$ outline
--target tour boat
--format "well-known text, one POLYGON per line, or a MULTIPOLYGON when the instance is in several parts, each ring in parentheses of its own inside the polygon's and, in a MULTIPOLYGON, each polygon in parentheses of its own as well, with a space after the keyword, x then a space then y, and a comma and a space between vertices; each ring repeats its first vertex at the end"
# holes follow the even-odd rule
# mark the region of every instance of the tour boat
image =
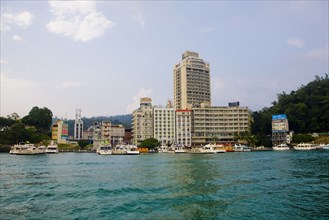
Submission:
POLYGON ((137 146, 133 145, 127 145, 126 148, 126 154, 129 155, 139 155, 140 153, 138 150, 137 146))
POLYGON ((197 148, 191 151, 193 153, 208 154, 225 153, 226 153, 226 150, 224 149, 218 149, 224 147, 221 145, 219 146, 215 144, 207 144, 200 148, 197 148))
POLYGON ((35 147, 34 144, 26 143, 20 143, 13 146, 10 151, 10 154, 23 155, 32 155, 41 154, 45 154, 45 149, 41 147, 35 147))
POLYGON ((251 148, 246 146, 247 145, 235 144, 233 148, 234 151, 237 152, 250 152, 251 150, 251 148))
POLYGON ((180 146, 176 146, 174 152, 175 153, 186 153, 186 151, 185 147, 180 146))
POLYGON ((112 150, 112 155, 125 155, 127 154, 127 150, 125 145, 119 144, 112 150))
POLYGON ((99 150, 98 149, 98 154, 101 155, 111 155, 112 153, 112 147, 110 146, 101 146, 99 150))
POLYGON ((286 144, 278 144, 280 145, 273 146, 273 150, 282 150, 280 151, 285 150, 290 150, 289 146, 286 144))
POLYGON ((50 144, 50 145, 47 146, 45 150, 46 153, 49 154, 56 154, 60 151, 58 151, 58 147, 57 144, 54 144, 53 140, 50 144))
POLYGON ((314 150, 316 149, 316 145, 315 144, 305 143, 302 143, 298 144, 299 145, 293 147, 294 150, 314 150))
POLYGON ((161 153, 168 153, 168 149, 169 151, 168 146, 161 146, 158 148, 158 152, 161 153))

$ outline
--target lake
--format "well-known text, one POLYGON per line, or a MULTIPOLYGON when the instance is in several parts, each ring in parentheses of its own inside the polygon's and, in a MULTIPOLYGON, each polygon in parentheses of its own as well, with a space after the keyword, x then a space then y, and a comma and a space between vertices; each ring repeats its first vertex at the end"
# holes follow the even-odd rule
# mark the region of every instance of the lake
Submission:
POLYGON ((279 151, 228 153, 211 155, 189 154, 151 154, 132 156, 98 155, 94 153, 60 153, 56 155, 40 155, 26 156, 12 155, 5 153, 0 154, 1 175, 0 182, 0 219, 151 219, 329 219, 329 151, 279 151))

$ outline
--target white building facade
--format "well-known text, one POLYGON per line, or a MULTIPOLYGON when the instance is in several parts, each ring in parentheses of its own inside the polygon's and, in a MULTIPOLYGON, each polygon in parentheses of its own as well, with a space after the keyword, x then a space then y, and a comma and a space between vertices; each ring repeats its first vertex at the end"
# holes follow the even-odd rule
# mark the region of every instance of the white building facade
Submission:
POLYGON ((153 112, 154 121, 153 119, 154 128, 154 132, 153 137, 157 139, 161 144, 162 145, 171 145, 175 140, 175 111, 173 107, 168 107, 168 104, 167 107, 155 106, 154 105, 153 112))
POLYGON ((176 115, 176 119, 175 123, 176 125, 175 140, 175 144, 179 146, 191 147, 191 142, 192 122, 192 111, 190 110, 177 110, 175 111, 176 115))

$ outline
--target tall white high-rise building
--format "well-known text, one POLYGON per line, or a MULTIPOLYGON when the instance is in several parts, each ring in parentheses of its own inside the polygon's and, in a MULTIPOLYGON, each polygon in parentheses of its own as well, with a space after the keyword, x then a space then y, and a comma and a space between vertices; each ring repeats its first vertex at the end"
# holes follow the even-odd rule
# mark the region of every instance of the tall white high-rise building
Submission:
POLYGON ((173 73, 174 87, 174 105, 175 109, 190 109, 194 107, 200 107, 201 103, 205 103, 210 106, 211 105, 210 74, 210 69, 209 64, 199 57, 199 54, 191 51, 187 51, 183 53, 181 62, 175 65, 173 73))
POLYGON ((83 121, 81 117, 81 109, 76 109, 76 114, 74 128, 74 138, 75 140, 79 140, 82 139, 83 133, 83 121))

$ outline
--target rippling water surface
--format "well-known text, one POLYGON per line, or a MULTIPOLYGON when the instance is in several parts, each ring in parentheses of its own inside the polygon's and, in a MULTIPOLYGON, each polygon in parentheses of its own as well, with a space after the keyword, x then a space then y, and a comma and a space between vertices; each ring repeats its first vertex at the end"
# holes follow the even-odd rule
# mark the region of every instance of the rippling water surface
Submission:
POLYGON ((0 154, 1 175, 0 180, 0 219, 329 219, 329 151, 287 151, 285 152, 260 152, 228 153, 215 155, 171 154, 154 154, 134 156, 124 156, 98 155, 91 153, 62 153, 55 155, 20 156, 5 154, 0 154))

